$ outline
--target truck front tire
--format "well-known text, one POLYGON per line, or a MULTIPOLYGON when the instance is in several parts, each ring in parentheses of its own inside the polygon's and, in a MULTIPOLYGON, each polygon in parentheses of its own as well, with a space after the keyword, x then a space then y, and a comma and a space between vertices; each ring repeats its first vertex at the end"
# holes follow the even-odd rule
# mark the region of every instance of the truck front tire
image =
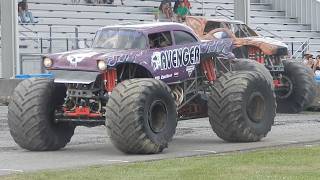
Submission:
POLYGON ((151 79, 133 79, 124 81, 118 84, 111 94, 107 104, 106 121, 107 130, 113 144, 120 150, 125 153, 136 154, 153 154, 162 152, 164 148, 167 148, 169 142, 171 141, 176 129, 177 123, 177 113, 175 101, 170 89, 164 82, 149 78, 151 79))
POLYGON ((8 123, 11 135, 17 144, 23 148, 32 151, 44 151, 57 150, 65 147, 67 143, 69 143, 74 133, 75 126, 65 123, 54 123, 54 112, 57 105, 62 102, 64 96, 52 80, 46 79, 39 79, 33 78, 22 81, 15 89, 10 103, 8 107, 8 123))

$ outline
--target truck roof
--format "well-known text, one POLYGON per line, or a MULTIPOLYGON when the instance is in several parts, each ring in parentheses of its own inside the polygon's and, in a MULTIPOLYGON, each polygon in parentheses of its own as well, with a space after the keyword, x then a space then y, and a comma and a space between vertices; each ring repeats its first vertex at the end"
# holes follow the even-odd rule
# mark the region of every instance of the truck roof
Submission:
POLYGON ((106 29, 115 29, 113 28, 119 29, 130 30, 134 30, 141 31, 147 33, 151 33, 159 31, 164 31, 169 30, 167 31, 174 30, 186 30, 190 32, 193 32, 191 28, 187 26, 180 23, 168 22, 157 22, 155 23, 134 24, 129 24, 109 26, 102 27, 101 30, 106 29))
POLYGON ((233 20, 223 19, 219 19, 209 18, 211 19, 207 19, 207 21, 221 22, 225 22, 233 24, 244 24, 244 22, 237 20, 233 20))

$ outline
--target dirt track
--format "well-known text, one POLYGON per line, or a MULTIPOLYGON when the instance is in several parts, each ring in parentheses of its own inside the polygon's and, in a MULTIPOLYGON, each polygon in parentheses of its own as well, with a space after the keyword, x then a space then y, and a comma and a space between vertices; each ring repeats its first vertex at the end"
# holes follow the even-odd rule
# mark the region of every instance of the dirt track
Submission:
POLYGON ((64 150, 53 152, 31 152, 23 150, 16 145, 10 136, 6 123, 6 107, 0 107, 0 175, 17 172, 42 170, 43 169, 70 168, 100 164, 108 164, 148 160, 188 156, 244 150, 260 148, 293 144, 309 143, 311 144, 320 142, 320 113, 307 113, 296 115, 278 115, 274 126, 271 133, 263 141, 255 143, 227 143, 218 138, 212 131, 206 118, 189 121, 184 121, 179 123, 176 135, 173 141, 169 146, 162 154, 142 156, 136 155, 126 155, 116 150, 110 142, 104 127, 91 128, 78 127, 70 144, 64 150))

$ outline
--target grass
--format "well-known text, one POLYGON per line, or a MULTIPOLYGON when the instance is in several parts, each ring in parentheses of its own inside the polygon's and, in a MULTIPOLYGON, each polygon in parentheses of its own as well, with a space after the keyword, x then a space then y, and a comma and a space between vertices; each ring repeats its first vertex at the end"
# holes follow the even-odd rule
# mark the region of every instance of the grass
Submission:
POLYGON ((22 179, 31 180, 55 180, 59 179, 76 180, 88 180, 86 179, 102 180, 113 179, 117 180, 128 179, 137 180, 160 179, 206 180, 208 179, 235 180, 261 180, 265 179, 270 180, 278 179, 283 180, 299 180, 303 179, 308 180, 316 180, 320 179, 320 146, 315 147, 290 148, 263 150, 254 152, 238 153, 223 155, 214 155, 202 157, 195 157, 156 161, 108 166, 95 166, 82 169, 58 171, 46 171, 34 173, 18 174, 0 178, 4 180, 18 180, 22 179))

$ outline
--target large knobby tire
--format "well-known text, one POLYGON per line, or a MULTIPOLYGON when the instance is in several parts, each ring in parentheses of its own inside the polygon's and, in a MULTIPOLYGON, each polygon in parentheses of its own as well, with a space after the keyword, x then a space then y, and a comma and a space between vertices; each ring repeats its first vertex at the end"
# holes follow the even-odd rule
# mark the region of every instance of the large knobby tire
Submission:
POLYGON ((52 80, 46 79, 37 79, 33 78, 22 81, 15 89, 10 103, 8 107, 8 123, 12 137, 19 146, 28 150, 35 151, 42 151, 57 150, 65 147, 68 142, 70 142, 72 136, 73 136, 75 127, 66 123, 54 123, 54 113, 56 105, 62 101, 64 96, 52 80))
POLYGON ((223 75, 213 84, 211 93, 208 102, 209 120, 213 130, 219 137, 226 141, 235 142, 253 142, 261 140, 270 131, 273 124, 276 113, 276 100, 273 87, 269 85, 268 80, 261 73, 252 71, 243 71, 239 72, 229 72, 223 75))
POLYGON ((264 65, 257 62, 253 60, 245 59, 236 59, 231 62, 232 70, 237 71, 255 71, 259 72, 264 75, 267 80, 273 85, 273 78, 269 71, 264 65))
POLYGON ((281 94, 277 91, 277 105, 278 103, 277 112, 280 113, 298 113, 302 111, 311 105, 316 96, 317 89, 317 85, 315 81, 314 74, 310 68, 300 63, 285 60, 283 62, 285 70, 283 77, 287 78, 292 87, 290 91, 286 94, 281 94))
POLYGON ((133 79, 120 82, 111 94, 107 104, 106 121, 107 130, 114 145, 120 150, 125 153, 136 154, 152 154, 162 152, 164 148, 167 148, 169 142, 171 141, 176 129, 177 123, 177 113, 175 101, 170 89, 166 84, 161 81, 153 79, 133 79))

